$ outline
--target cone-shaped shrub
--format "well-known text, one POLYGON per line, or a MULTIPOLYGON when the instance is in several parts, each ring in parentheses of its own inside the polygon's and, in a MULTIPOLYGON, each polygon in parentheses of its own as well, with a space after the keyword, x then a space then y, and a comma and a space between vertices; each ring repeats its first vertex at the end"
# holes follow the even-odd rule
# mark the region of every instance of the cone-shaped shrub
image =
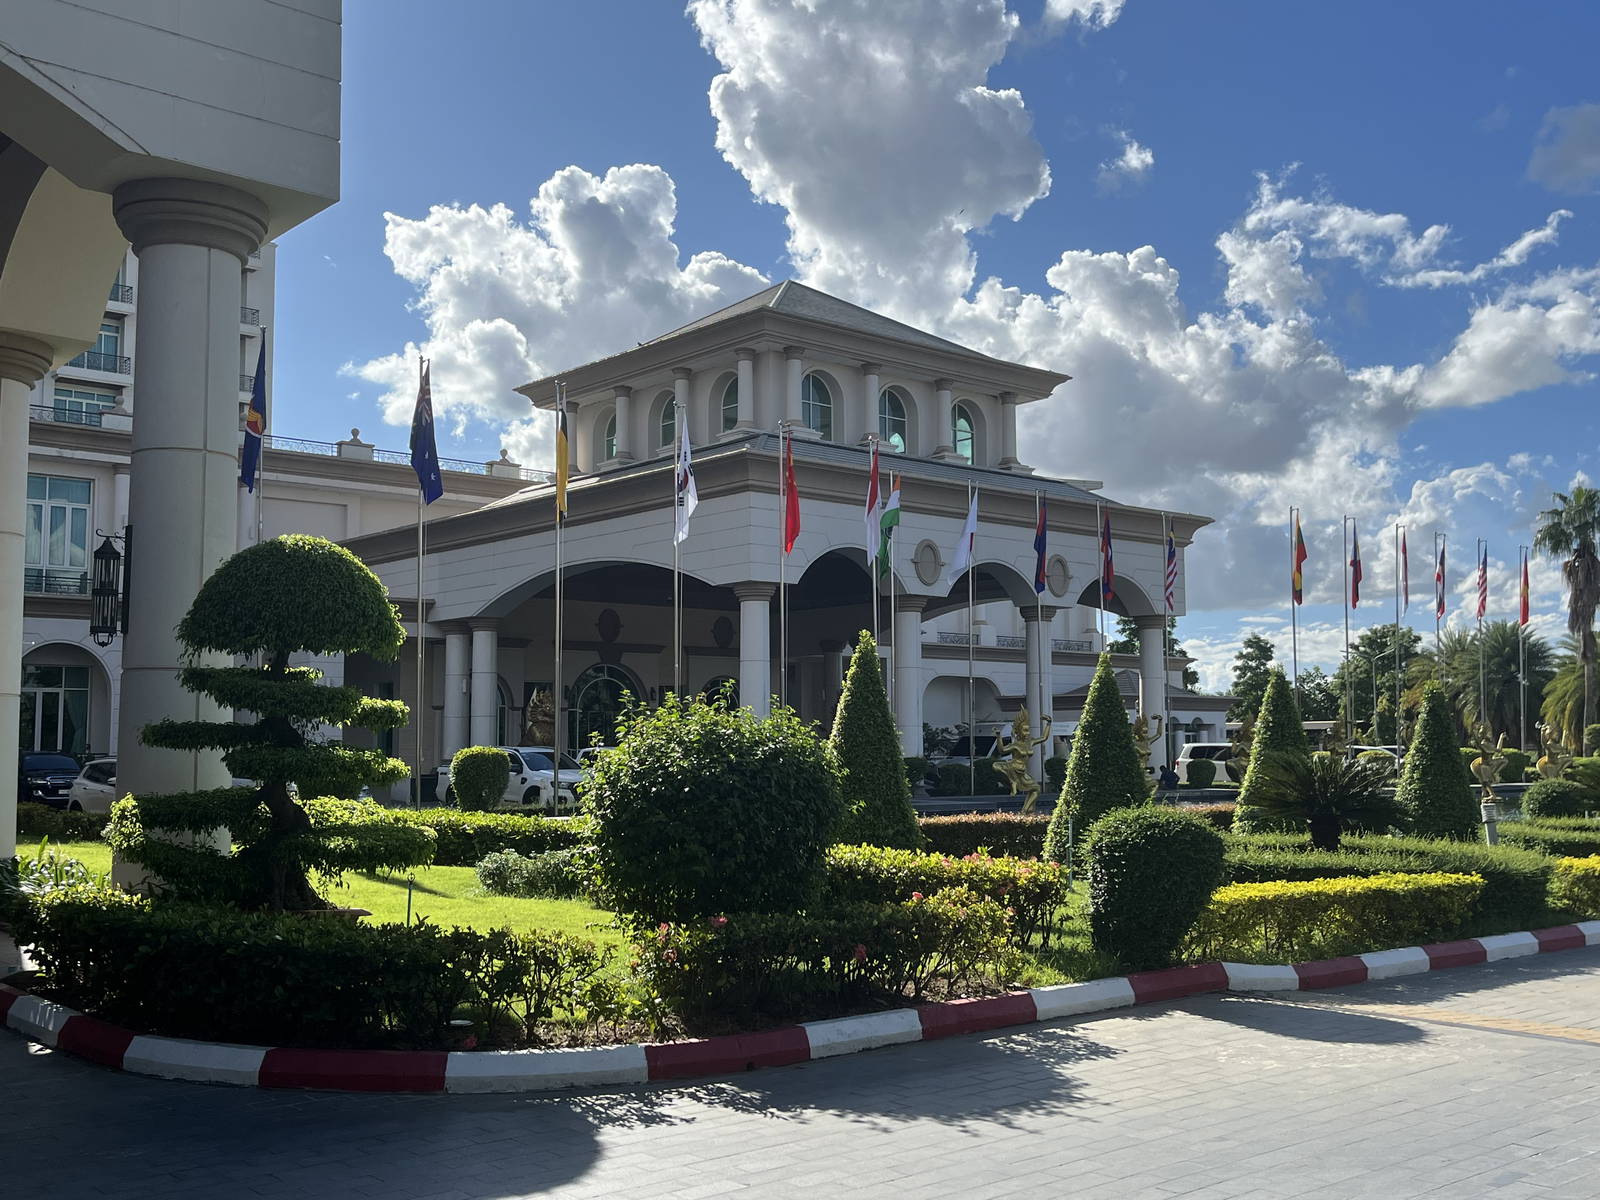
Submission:
POLYGON ((1300 826, 1300 822, 1268 814, 1261 805, 1260 793, 1267 784, 1264 764, 1274 755, 1297 755, 1309 758, 1310 750, 1290 685, 1281 669, 1274 669, 1270 676, 1255 725, 1250 760, 1241 786, 1234 819, 1234 831, 1239 832, 1259 832, 1300 826))
POLYGON ((1474 841, 1478 834, 1480 814, 1460 758, 1448 702, 1438 684, 1429 684, 1424 693, 1422 709, 1402 772, 1395 799, 1410 832, 1420 836, 1474 841))
POLYGON ((1149 797, 1149 784, 1133 738, 1132 731, 1108 656, 1103 653, 1085 699, 1082 717, 1074 735, 1063 787, 1047 832, 1043 856, 1050 861, 1065 862, 1069 853, 1069 818, 1080 842, 1098 818, 1110 810, 1145 803, 1149 797))
POLYGON ((910 799, 910 792, 897 731, 888 704, 876 641, 869 632, 861 631, 837 707, 830 743, 841 769, 841 787, 847 810, 839 836, 841 842, 920 850, 923 840, 910 799))

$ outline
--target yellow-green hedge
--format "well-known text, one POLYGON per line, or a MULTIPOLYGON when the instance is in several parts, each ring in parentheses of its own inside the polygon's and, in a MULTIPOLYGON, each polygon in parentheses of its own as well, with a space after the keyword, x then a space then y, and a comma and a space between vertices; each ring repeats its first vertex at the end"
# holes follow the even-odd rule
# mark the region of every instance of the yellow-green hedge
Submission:
POLYGON ((1191 959, 1286 963, 1375 951, 1446 939, 1458 934, 1485 883, 1480 875, 1445 873, 1386 873, 1367 876, 1233 884, 1218 889, 1190 932, 1184 953, 1191 959))
POLYGON ((1551 899, 1553 907, 1570 911, 1586 918, 1600 918, 1600 855, 1585 857, 1564 857, 1557 860, 1551 883, 1551 899))

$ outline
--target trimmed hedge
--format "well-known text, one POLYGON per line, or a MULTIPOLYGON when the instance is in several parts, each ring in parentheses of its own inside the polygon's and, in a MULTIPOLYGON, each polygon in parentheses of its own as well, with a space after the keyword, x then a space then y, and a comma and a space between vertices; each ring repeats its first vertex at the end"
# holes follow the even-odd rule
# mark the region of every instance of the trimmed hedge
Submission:
POLYGON ((1600 918, 1600 855, 1582 857, 1566 857, 1558 859, 1552 880, 1551 899, 1553 906, 1589 919, 1600 918))
POLYGON ((1301 814, 1268 814, 1260 805, 1261 794, 1270 784, 1268 769, 1283 757, 1309 758, 1310 750, 1293 691, 1281 668, 1273 668, 1263 696, 1254 730, 1249 760, 1238 795, 1234 829, 1243 833, 1295 828, 1304 820, 1301 814))
POLYGON ((492 746, 468 746, 456 752, 451 761, 450 774, 450 786, 461 809, 465 811, 489 811, 503 798, 510 778, 511 766, 508 755, 504 751, 492 746))
POLYGON ((1457 936, 1482 891, 1484 882, 1480 876, 1454 873, 1387 873, 1368 876, 1230 884, 1217 890, 1191 930, 1184 953, 1190 959, 1284 963, 1334 957, 1426 943, 1457 936))
POLYGON ((1186 781, 1188 785, 1197 789, 1210 787, 1216 779, 1217 765, 1215 761, 1208 759, 1194 759, 1189 761, 1186 771, 1186 781))
POLYGON ((930 851, 939 854, 961 857, 986 849, 990 854, 1018 858, 1040 858, 1049 818, 1045 815, 995 812, 959 814, 921 817, 918 823, 930 851))
POLYGON ((1236 814, 1236 804, 1228 803, 1202 805, 1180 805, 1182 811, 1201 818, 1220 832, 1227 832, 1232 829, 1236 814))
POLYGON ((1556 857, 1568 856, 1583 857, 1600 854, 1600 822, 1572 818, 1563 820, 1558 824, 1556 818, 1536 821, 1500 822, 1498 828, 1502 842, 1537 851, 1556 857))
POLYGON ((1217 885, 1223 881, 1224 838, 1198 818, 1169 807, 1141 806, 1114 810, 1094 823, 1086 845, 1091 943, 1095 949, 1113 956, 1131 972, 1168 966, 1217 885))
POLYGON ((1009 793, 1009 783, 999 775, 993 758, 979 758, 973 764, 945 762, 938 765, 936 772, 937 782, 929 790, 929 795, 936 796, 1000 795, 1009 793))
POLYGON ((497 895, 564 899, 584 896, 588 893, 592 871, 592 847, 549 851, 534 855, 524 855, 511 851, 498 851, 488 855, 474 867, 480 884, 485 892, 497 895))
POLYGON ((1395 801, 1404 819, 1404 827, 1418 836, 1471 841, 1477 837, 1480 820, 1479 808, 1454 733, 1454 721, 1442 689, 1434 682, 1425 687, 1422 709, 1396 790, 1395 801))
POLYGON ((489 854, 500 851, 510 851, 530 855, 578 847, 591 841, 589 821, 582 818, 558 819, 512 813, 478 813, 449 808, 434 808, 417 810, 390 810, 394 818, 433 829, 437 838, 433 860, 436 866, 473 866, 489 854))
POLYGON ((109 814, 93 814, 80 811, 58 810, 37 803, 22 801, 17 806, 17 836, 21 839, 47 837, 55 841, 92 841, 101 839, 110 820, 109 814))
POLYGON ((1102 652, 1083 705, 1082 716, 1073 737, 1066 775, 1046 837, 1046 858, 1063 862, 1069 854, 1069 828, 1078 840, 1104 814, 1114 809, 1147 803, 1152 793, 1108 655, 1102 652))
POLYGON ((1522 811, 1525 818, 1531 820, 1554 817, 1579 817, 1600 807, 1594 792, 1579 782, 1567 779, 1542 779, 1527 788, 1522 797, 1522 811))
POLYGON ((839 840, 919 849, 922 841, 910 800, 910 790, 893 715, 890 711, 882 674, 882 663, 874 637, 864 630, 859 634, 839 699, 829 745, 837 762, 846 811, 838 833, 839 840))
POLYGON ((1006 906, 1012 919, 1012 932, 1020 944, 1037 935, 1047 944, 1054 931, 1056 915, 1068 894, 1066 870, 1057 863, 973 854, 962 858, 880 847, 835 845, 827 853, 827 883, 824 908, 900 902, 952 888, 964 888, 1006 906))

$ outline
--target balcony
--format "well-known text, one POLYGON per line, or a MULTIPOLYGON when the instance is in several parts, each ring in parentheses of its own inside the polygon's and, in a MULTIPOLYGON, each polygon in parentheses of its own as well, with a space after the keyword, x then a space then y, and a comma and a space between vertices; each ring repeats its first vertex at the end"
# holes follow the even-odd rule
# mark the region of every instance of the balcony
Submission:
POLYGON ((134 289, 132 285, 117 283, 110 286, 108 298, 110 302, 132 305, 134 301, 134 289))
POLYGON ((131 357, 92 351, 86 351, 68 361, 66 367, 123 375, 131 375, 131 357))
POLYGON ((997 634, 994 642, 997 648, 1012 649, 1026 649, 1026 636, 997 634))
POLYGON ((255 376, 251 375, 241 374, 239 377, 239 389, 241 393, 249 393, 253 392, 255 376))
POLYGON ((1065 639, 1052 639, 1052 648, 1054 652, 1091 652, 1093 648, 1092 642, 1087 640, 1065 639))
POLYGON ((85 569, 24 567, 24 593, 39 595, 89 595, 89 572, 85 569))
POLYGON ((51 405, 30 405, 29 413, 31 420, 44 422, 102 428, 102 416, 106 410, 92 407, 76 408, 51 405))
POLYGON ((260 310, 256 307, 242 306, 240 310, 240 321, 241 325, 260 328, 260 310))
MULTIPOLYGON (((334 457, 342 457, 339 444, 278 436, 269 434, 263 439, 265 449, 334 457)), ((479 462, 439 457, 440 470, 483 476, 490 475, 488 465, 479 462)), ((371 454, 371 461, 411 466, 411 457, 409 451, 374 449, 371 454)), ((528 482, 546 484, 555 482, 551 472, 518 467, 518 476, 528 482)))

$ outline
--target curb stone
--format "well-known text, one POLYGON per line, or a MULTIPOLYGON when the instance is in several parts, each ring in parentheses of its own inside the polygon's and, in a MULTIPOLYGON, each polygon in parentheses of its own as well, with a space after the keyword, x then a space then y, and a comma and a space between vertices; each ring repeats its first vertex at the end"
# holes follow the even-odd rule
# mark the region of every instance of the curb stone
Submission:
POLYGON ((1287 965, 1208 963, 814 1022, 756 1033, 669 1043, 519 1051, 340 1051, 242 1046, 136 1034, 4 984, 0 984, 0 1021, 27 1038, 107 1067, 162 1078, 246 1086, 377 1092, 527 1092, 728 1075, 760 1067, 787 1065, 908 1042, 931 1040, 1215 992, 1285 992, 1322 989, 1600 944, 1600 920, 1572 925, 1287 965))

